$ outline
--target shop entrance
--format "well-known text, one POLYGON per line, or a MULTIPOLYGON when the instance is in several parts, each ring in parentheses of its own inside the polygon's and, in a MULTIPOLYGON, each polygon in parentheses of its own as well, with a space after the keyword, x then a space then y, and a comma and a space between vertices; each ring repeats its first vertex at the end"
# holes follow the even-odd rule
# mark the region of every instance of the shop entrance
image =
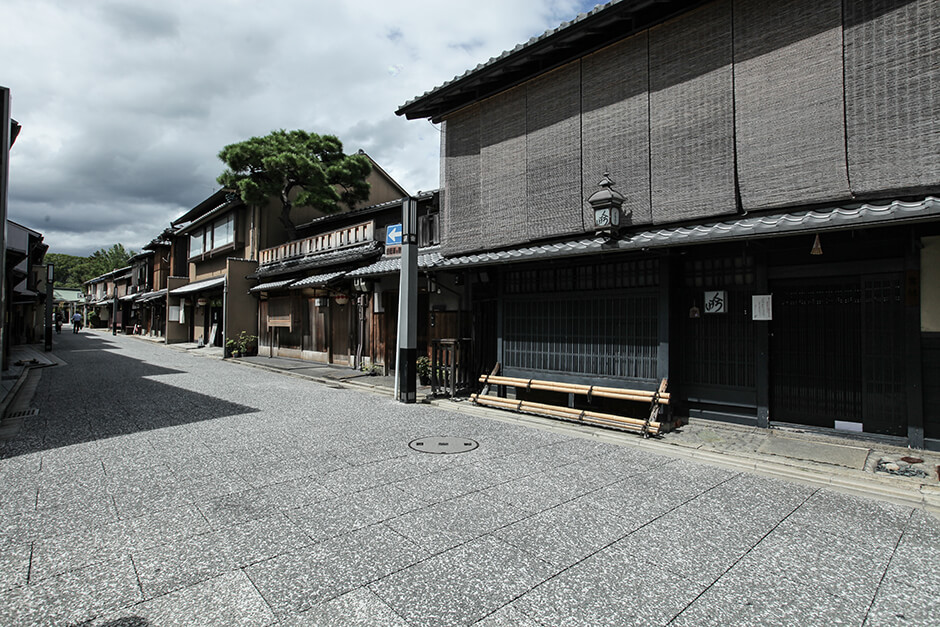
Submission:
POLYGON ((904 369, 904 329, 903 276, 896 274, 781 281, 772 284, 774 310, 770 346, 770 417, 777 421, 901 436, 906 435, 904 369))

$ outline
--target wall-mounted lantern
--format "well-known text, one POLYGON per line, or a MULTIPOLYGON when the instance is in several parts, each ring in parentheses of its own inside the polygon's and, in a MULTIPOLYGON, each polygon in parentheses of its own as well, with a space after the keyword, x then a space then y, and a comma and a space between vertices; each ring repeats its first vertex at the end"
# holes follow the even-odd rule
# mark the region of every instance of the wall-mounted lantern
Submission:
POLYGON ((614 183, 609 177, 609 173, 605 171, 603 179, 599 183, 601 189, 590 196, 587 200, 594 210, 595 233, 611 238, 617 237, 622 220, 622 206, 625 200, 624 196, 612 188, 614 183))

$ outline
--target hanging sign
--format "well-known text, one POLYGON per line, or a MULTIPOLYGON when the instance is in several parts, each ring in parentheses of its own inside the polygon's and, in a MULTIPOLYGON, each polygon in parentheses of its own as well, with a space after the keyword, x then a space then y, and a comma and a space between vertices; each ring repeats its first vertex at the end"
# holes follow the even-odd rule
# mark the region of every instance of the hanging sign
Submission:
POLYGON ((757 321, 772 321, 772 295, 752 295, 752 320, 757 321))
POLYGON ((704 294, 704 312, 707 314, 726 313, 727 294, 726 291, 706 291, 704 294))

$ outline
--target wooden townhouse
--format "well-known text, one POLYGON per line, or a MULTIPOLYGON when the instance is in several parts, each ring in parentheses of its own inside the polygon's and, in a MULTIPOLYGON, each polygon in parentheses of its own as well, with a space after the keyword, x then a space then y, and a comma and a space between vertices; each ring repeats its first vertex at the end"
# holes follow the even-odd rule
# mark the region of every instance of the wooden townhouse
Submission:
POLYGON ((85 300, 84 325, 94 328, 108 328, 123 333, 127 324, 129 331, 132 327, 130 320, 131 313, 129 297, 133 296, 132 279, 132 266, 124 266, 84 282, 85 300))
POLYGON ((441 254, 435 272, 461 285, 474 322, 469 332, 479 373, 499 363, 506 374, 571 382, 653 389, 665 377, 680 414, 765 426, 777 422, 887 436, 917 447, 940 447, 940 186, 940 110, 936 90, 940 4, 931 0, 714 0, 706 2, 625 0, 607 4, 512 49, 401 106, 399 115, 442 124, 441 254))
MULTIPOLYGON (((401 251, 401 229, 403 198, 315 219, 298 227, 298 233, 304 238, 261 251, 259 268, 256 273, 259 283, 251 290, 259 296, 260 348, 262 354, 292 357, 353 367, 380 367, 384 373, 394 369, 398 299, 398 261, 401 251)), ((419 219, 425 227, 420 243, 426 254, 433 254, 439 243, 435 225, 439 211, 438 192, 417 193, 419 219)), ((422 304, 425 314, 431 311, 425 288, 422 304)), ((448 314, 441 310, 439 328, 445 325, 448 314)))
MULTIPOLYGON (((237 339, 241 332, 266 338, 267 327, 262 323, 259 334, 259 317, 265 309, 264 300, 259 301, 261 291, 251 289, 257 286, 259 261, 280 261, 288 251, 300 250, 299 241, 289 242, 286 229, 279 219, 280 205, 273 202, 264 208, 245 204, 234 191, 221 189, 172 222, 172 242, 170 253, 172 271, 180 272, 175 264, 185 260, 184 271, 167 279, 166 342, 193 342, 223 347, 228 339, 237 339)), ((339 213, 343 214, 370 204, 400 198, 407 193, 377 164, 370 158, 372 169, 367 179, 370 186, 370 199, 353 207, 340 204, 339 213)), ((323 211, 296 205, 290 213, 295 224, 305 224, 324 217, 323 211)))

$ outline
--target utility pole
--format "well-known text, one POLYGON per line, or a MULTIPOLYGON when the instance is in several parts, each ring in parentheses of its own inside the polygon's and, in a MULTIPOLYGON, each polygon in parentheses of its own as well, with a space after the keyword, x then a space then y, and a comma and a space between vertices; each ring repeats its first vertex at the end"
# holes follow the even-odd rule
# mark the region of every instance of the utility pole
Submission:
POLYGON ((6 240, 7 206, 10 149, 13 141, 13 127, 11 119, 11 108, 10 89, 0 86, 0 358, 3 370, 8 367, 7 359, 6 332, 7 321, 6 316, 7 307, 6 300, 7 296, 6 273, 6 240))
POLYGON ((54 267, 52 263, 48 263, 46 269, 46 291, 45 314, 44 337, 44 351, 49 353, 52 349, 52 323, 54 292, 53 293, 54 274, 54 267))
POLYGON ((403 202, 402 229, 402 244, 400 278, 398 329, 397 339, 398 347, 396 386, 398 400, 404 403, 416 403, 417 317, 418 270, 417 265, 417 200, 410 197, 403 202))

